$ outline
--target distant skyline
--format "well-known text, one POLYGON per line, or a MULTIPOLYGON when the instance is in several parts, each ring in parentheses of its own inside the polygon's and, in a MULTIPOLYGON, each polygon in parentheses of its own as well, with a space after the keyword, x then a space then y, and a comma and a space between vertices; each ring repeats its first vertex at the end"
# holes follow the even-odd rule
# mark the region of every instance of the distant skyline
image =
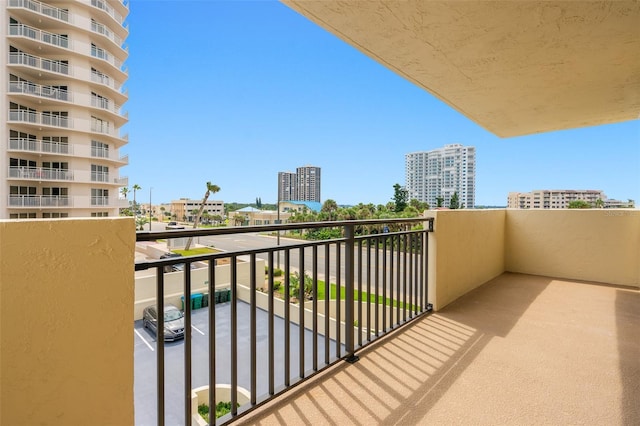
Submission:
POLYGON ((385 204, 392 200, 394 183, 404 184, 404 154, 425 151, 454 143, 477 147, 476 205, 506 205, 508 192, 529 192, 536 189, 600 189, 610 198, 640 200, 640 121, 636 121, 504 139, 498 138, 425 91, 413 85, 277 1, 177 1, 131 0, 129 18, 128 102, 129 120, 123 131, 129 132, 129 144, 122 149, 131 160, 120 173, 129 177, 129 186, 139 184, 138 202, 146 202, 151 188, 153 204, 184 198, 202 198, 207 180, 221 187, 215 198, 229 202, 276 202, 278 189, 277 173, 303 163, 322 168, 322 200, 333 199, 340 205, 363 203, 385 204))

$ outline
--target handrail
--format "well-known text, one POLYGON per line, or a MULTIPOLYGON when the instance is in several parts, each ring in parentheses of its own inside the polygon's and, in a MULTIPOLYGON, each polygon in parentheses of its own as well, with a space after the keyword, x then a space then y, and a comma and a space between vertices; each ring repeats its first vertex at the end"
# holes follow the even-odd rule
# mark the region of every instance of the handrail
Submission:
MULTIPOLYGON (((192 265, 203 262, 208 266, 206 286, 208 305, 208 358, 209 406, 214 408, 216 399, 214 384, 219 382, 215 354, 227 350, 230 361, 225 374, 230 384, 231 413, 219 421, 224 423, 242 416, 341 360, 356 363, 359 351, 389 332, 431 312, 428 296, 427 274, 428 233, 433 231, 433 218, 421 218, 299 223, 257 226, 165 231, 138 231, 135 238, 137 242, 190 237, 303 230, 332 227, 342 228, 342 237, 320 241, 302 241, 297 243, 190 256, 139 262, 135 263, 135 271, 155 269, 156 310, 164 312, 166 292, 164 275, 176 265, 181 265, 178 274, 183 283, 184 319, 184 376, 180 384, 171 382, 168 386, 184 386, 184 424, 192 424, 191 391, 193 370, 192 349, 198 339, 191 339, 192 309, 192 289, 199 288, 193 277, 192 265), (230 337, 222 345, 216 338, 216 319, 219 315, 212 296, 217 293, 218 262, 228 258, 228 269, 224 269, 229 288, 223 301, 231 304, 224 311, 229 317, 225 322, 224 333, 230 337), (261 375, 261 392, 257 388, 257 354, 269 358, 269 363, 261 375), (238 409, 237 391, 241 385, 250 391, 250 402, 238 409), (275 313, 276 270, 282 273, 282 298, 275 313), (258 339, 257 314, 259 309, 268 331, 258 339), (323 266, 324 270, 324 305, 317 303, 323 266), (249 315, 240 319, 239 306, 241 302, 248 306, 249 315), (275 343, 275 317, 284 336, 275 343), (383 233, 356 235, 356 230, 365 231, 367 226, 383 233), (276 383, 276 345, 279 357, 284 357, 284 362, 277 365, 278 379, 285 383, 276 383), (248 324, 248 335, 239 336, 239 324, 248 324), (283 271, 273 260, 284 253, 283 271), (308 358, 305 354, 306 342, 312 342, 312 352, 308 358), (248 266, 240 279, 240 258, 248 266), (292 362, 295 351, 299 363, 292 362), (298 277, 298 285, 294 286, 294 276, 298 277), (424 223, 424 228, 412 226, 424 223), (307 296, 311 297, 309 302, 303 303, 307 296)), ((165 388, 169 379, 165 378, 164 333, 158 332, 156 338, 157 391, 156 395, 157 425, 165 425, 165 388)), ((163 321, 160 315, 156 329, 164 330, 163 321)), ((181 413, 171 412, 173 419, 181 413)))

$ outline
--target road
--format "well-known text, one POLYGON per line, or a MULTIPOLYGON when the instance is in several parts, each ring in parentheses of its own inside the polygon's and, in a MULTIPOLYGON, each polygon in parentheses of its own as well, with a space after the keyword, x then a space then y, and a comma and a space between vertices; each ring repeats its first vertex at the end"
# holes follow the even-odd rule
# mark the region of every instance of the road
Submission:
MULTIPOLYGON (((212 246, 221 250, 230 251, 261 249, 276 247, 277 241, 275 236, 264 235, 256 233, 245 233, 241 234, 196 237, 194 241, 202 245, 212 246)), ((383 260, 385 251, 372 249, 370 253, 372 263, 368 266, 371 276, 371 286, 375 289, 375 277, 378 276, 378 288, 382 291, 385 266, 383 260), (375 263, 376 251, 379 257, 379 262, 377 268, 375 263)), ((397 251, 392 254, 387 250, 386 279, 388 292, 390 283, 397 283, 397 251)), ((329 252, 329 268, 330 282, 337 283, 336 244, 331 244, 329 252)), ((318 276, 320 280, 327 281, 325 274, 325 247, 319 247, 317 254, 318 276)), ((297 272, 300 268, 300 249, 292 249, 290 253, 290 269, 297 272)), ((304 268, 307 274, 311 275, 313 270, 312 248, 306 248, 304 252, 304 268)), ((345 278, 345 271, 344 260, 345 254, 344 243, 341 247, 340 273, 341 282, 344 286, 345 278)), ((306 242, 301 240, 280 237, 280 246, 284 247, 306 242)), ((366 271, 367 250, 363 247, 362 254, 363 269, 366 271)), ((280 255, 279 269, 284 269, 285 256, 283 250, 280 255)), ((165 224, 161 223, 153 223, 153 230, 164 230, 165 224)), ((356 254, 355 286, 357 287, 358 283, 357 252, 356 254)), ((257 254, 257 258, 268 260, 267 252, 257 254)), ((363 290, 366 290, 366 274, 363 274, 363 290)), ((274 255, 274 260, 277 266, 277 255, 274 255)))

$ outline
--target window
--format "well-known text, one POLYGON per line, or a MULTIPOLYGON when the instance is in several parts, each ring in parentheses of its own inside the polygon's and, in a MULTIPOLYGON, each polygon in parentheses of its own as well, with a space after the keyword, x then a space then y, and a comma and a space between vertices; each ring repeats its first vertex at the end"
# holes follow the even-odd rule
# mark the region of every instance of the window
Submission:
POLYGON ((42 136, 42 151, 44 152, 59 153, 68 154, 69 150, 68 137, 64 136, 42 136))
POLYGON ((108 189, 91 188, 91 205, 108 205, 108 189))
POLYGON ((42 213, 42 218, 66 218, 68 217, 68 213, 53 212, 49 213, 45 212, 46 213, 42 213))
POLYGON ((91 117, 92 127, 92 131, 103 133, 109 133, 109 122, 93 116, 91 117))
POLYGON ((91 167, 91 179, 92 181, 103 182, 108 182, 109 180, 109 175, 108 177, 109 170, 108 166, 96 165, 92 164, 91 167))
POLYGON ((91 94, 91 98, 92 106, 105 109, 109 109, 109 102, 108 98, 104 97, 93 92, 91 94))
POLYGON ((92 212, 91 215, 91 217, 107 217, 109 216, 108 212, 92 212))
POLYGON ((69 127, 68 112, 64 111, 42 111, 42 124, 55 126, 62 127, 69 127))
POLYGON ((10 215, 10 219, 35 219, 36 217, 36 213, 11 213, 10 215))
POLYGON ((109 156, 109 144, 93 140, 92 139, 91 144, 91 154, 93 157, 108 158, 109 156))
POLYGON ((37 123, 37 115, 36 110, 10 101, 10 112, 9 119, 12 121, 21 121, 33 123, 37 123))
POLYGON ((43 168, 53 169, 60 170, 68 170, 68 163, 66 162, 59 162, 55 161, 57 162, 43 162, 42 165, 43 168))
POLYGON ((18 167, 35 168, 36 166, 36 161, 17 158, 10 158, 10 167, 18 167))
POLYGON ((10 149, 32 151, 37 151, 37 143, 36 136, 34 135, 16 131, 10 129, 10 140, 9 145, 10 149))
POLYGON ((42 195, 49 196, 59 196, 64 197, 68 196, 68 188, 64 187, 46 187, 42 189, 42 195))

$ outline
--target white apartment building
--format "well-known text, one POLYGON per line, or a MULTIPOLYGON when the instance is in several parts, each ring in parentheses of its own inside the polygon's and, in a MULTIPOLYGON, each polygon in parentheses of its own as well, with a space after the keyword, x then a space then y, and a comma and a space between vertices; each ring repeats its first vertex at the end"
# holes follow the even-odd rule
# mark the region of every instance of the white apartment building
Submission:
POLYGON ((437 198, 442 197, 444 207, 448 207, 452 196, 457 192, 460 206, 466 208, 475 208, 475 176, 476 164, 475 147, 458 144, 448 144, 443 147, 429 151, 416 152, 405 154, 405 187, 408 192, 409 200, 414 199, 428 203, 432 208, 437 206, 437 198))
POLYGON ((584 201, 590 204, 594 207, 609 208, 633 208, 635 203, 631 200, 625 202, 618 200, 608 199, 604 192, 600 190, 559 190, 536 190, 527 193, 513 192, 508 193, 507 208, 530 209, 561 209, 568 208, 570 202, 579 200, 584 201))
POLYGON ((281 201, 311 201, 320 202, 321 198, 321 171, 320 167, 308 165, 296 168, 296 173, 290 172, 278 172, 278 199, 281 201))
POLYGON ((45 2, 33 0, 4 0, 0 5, 0 33, 4 46, 0 60, 3 97, 0 120, 0 219, 15 218, 94 217, 117 216, 120 207, 127 207, 127 200, 119 200, 119 188, 128 185, 127 178, 120 176, 119 169, 128 164, 128 158, 119 153, 129 138, 120 134, 121 127, 129 120, 121 107, 129 98, 122 86, 128 76, 123 64, 129 55, 124 43, 129 31, 124 21, 130 10, 121 0, 52 0, 45 2))

